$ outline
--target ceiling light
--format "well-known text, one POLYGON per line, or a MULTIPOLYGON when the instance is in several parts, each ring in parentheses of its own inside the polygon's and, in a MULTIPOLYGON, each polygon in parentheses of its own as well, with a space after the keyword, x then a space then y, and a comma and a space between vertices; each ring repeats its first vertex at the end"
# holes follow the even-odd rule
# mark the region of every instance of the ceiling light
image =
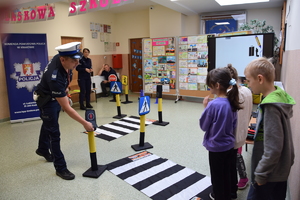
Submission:
POLYGON ((214 24, 218 25, 231 24, 228 22, 217 22, 214 24))
POLYGON ((269 0, 215 0, 219 5, 220 3, 220 6, 232 5, 241 4, 258 3, 265 2, 269 2, 269 0))
POLYGON ((177 0, 169 0, 172 1, 179 1, 177 0))

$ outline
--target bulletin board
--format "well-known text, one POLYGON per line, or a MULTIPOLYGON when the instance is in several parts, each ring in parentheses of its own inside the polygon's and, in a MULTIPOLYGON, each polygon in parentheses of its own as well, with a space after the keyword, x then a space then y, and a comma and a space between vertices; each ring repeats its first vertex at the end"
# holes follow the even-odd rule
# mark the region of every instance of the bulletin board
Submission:
POLYGON ((176 95, 176 86, 177 62, 176 51, 175 53, 176 45, 176 37, 165 37, 163 38, 155 38, 143 39, 143 69, 144 93, 156 93, 156 86, 161 84, 163 90, 162 94, 176 95))
POLYGON ((211 94, 206 85, 206 79, 208 67, 208 54, 207 37, 210 35, 199 35, 197 36, 182 36, 178 37, 178 81, 179 95, 182 96, 200 97, 204 97, 211 94))

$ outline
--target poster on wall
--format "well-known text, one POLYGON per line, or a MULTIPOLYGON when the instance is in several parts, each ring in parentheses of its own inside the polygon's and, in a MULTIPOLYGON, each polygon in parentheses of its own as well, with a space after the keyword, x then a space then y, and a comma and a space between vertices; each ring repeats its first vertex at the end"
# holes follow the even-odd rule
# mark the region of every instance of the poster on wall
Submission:
POLYGON ((33 98, 33 92, 40 80, 43 74, 43 71, 48 62, 47 42, 46 34, 6 34, 1 36, 5 69, 7 87, 10 113, 10 121, 13 123, 39 119, 39 110, 33 98))
POLYGON ((174 91, 176 88, 176 65, 175 42, 175 37, 169 37, 165 38, 161 38, 143 39, 143 61, 145 93, 151 93, 156 92, 156 86, 159 84, 163 85, 163 92, 168 93, 173 89, 174 91))
POLYGON ((178 46, 179 52, 178 51, 179 63, 179 90, 196 90, 205 91, 206 89, 205 84, 207 72, 208 62, 207 64, 208 54, 207 39, 207 35, 200 35, 196 36, 183 36, 179 38, 179 42, 178 46))

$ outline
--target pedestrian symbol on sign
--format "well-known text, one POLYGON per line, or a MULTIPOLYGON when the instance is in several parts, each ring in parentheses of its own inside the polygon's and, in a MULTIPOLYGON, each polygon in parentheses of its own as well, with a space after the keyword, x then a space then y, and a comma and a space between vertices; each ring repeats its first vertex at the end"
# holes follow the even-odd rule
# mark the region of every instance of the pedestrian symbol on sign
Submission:
POLYGON ((140 97, 139 102, 139 115, 144 115, 150 112, 150 97, 148 96, 144 96, 146 97, 140 97))
POLYGON ((111 92, 116 94, 120 94, 122 89, 122 85, 121 82, 111 82, 110 86, 110 90, 111 92))

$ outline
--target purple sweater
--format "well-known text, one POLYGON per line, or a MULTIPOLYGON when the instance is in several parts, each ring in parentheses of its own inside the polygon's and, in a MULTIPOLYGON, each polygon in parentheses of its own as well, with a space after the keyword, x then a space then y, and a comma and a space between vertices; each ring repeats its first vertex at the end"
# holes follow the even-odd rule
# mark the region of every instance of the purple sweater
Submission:
POLYGON ((233 112, 230 104, 227 98, 221 98, 219 97, 211 101, 210 101, 202 114, 199 121, 200 127, 205 133, 203 142, 203 146, 209 151, 214 152, 223 152, 229 150, 234 147, 235 138, 234 133, 237 123, 237 112, 233 112))

